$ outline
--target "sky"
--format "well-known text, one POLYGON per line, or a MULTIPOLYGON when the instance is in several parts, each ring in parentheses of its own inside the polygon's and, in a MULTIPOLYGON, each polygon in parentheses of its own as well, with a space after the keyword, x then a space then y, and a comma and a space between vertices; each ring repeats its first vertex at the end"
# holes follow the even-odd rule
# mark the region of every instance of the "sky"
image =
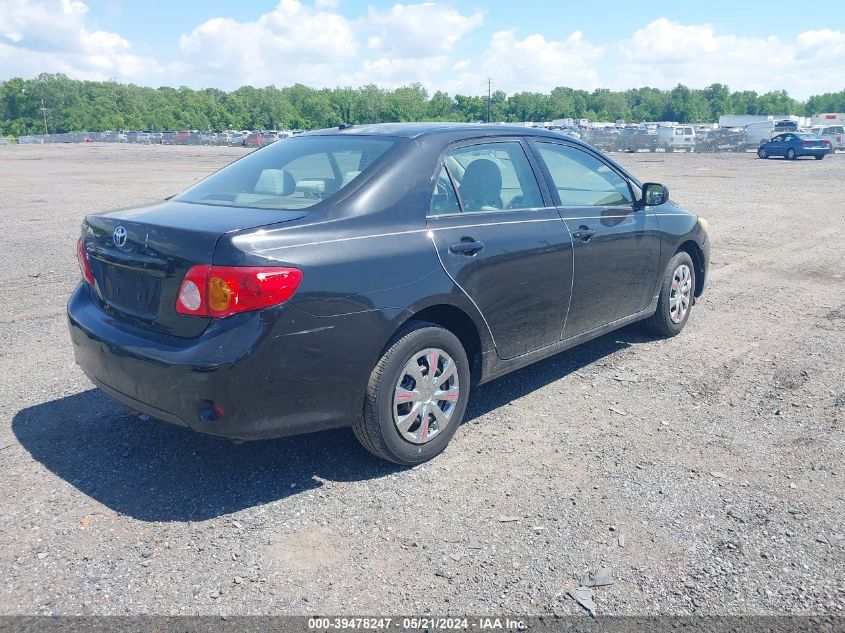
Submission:
POLYGON ((140 85, 232 89, 242 86, 306 84, 315 87, 358 86, 372 83, 387 88, 420 82, 431 92, 442 89, 451 94, 485 94, 489 77, 495 90, 548 92, 558 85, 582 89, 671 88, 680 83, 697 88, 720 82, 735 90, 785 90, 798 99, 845 89, 845 4, 838 0, 816 0, 805 10, 802 4, 740 0, 617 2, 490 1, 452 0, 402 4, 383 0, 166 0, 0 0, 0 80, 61 72, 73 78, 130 82, 140 85))

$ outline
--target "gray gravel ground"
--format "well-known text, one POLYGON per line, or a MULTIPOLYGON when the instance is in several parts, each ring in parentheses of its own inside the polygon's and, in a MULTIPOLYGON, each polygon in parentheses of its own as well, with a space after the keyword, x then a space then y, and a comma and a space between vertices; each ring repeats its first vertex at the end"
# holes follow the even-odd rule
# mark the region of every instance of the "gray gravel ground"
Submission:
POLYGON ((632 326, 479 388, 471 398, 466 422, 442 457, 408 471, 371 458, 346 430, 238 446, 141 417, 95 390, 73 362, 63 311, 65 301, 79 277, 73 248, 83 214, 168 196, 243 153, 235 148, 94 146, 0 146, 0 211, 4 220, 0 253, 0 492, 0 614, 517 613, 586 613, 567 593, 602 566, 611 568, 613 584, 593 589, 598 614, 845 613, 845 294, 843 225, 845 156, 788 162, 741 155, 643 154, 617 156, 641 178, 669 183, 674 199, 710 219, 713 248, 710 287, 681 336, 667 341, 649 339, 632 326))

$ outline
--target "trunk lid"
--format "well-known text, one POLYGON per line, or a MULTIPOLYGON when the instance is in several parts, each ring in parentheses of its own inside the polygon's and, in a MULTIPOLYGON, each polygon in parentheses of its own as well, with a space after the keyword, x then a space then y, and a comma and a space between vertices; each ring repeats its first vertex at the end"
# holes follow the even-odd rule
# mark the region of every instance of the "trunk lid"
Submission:
POLYGON ((216 244, 221 236, 230 232, 295 220, 304 216, 306 212, 228 207, 166 201, 157 204, 87 216, 83 224, 83 240, 95 280, 93 292, 102 309, 115 317, 139 327, 183 337, 198 337, 208 326, 210 319, 180 314, 175 309, 179 287, 188 270, 196 264, 212 264, 216 244))

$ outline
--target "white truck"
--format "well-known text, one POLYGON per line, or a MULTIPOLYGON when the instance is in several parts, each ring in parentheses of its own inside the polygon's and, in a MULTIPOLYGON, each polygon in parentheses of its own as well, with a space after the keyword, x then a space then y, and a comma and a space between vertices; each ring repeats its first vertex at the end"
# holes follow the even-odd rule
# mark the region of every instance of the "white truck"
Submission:
POLYGON ((828 141, 831 145, 833 152, 840 150, 845 150, 845 124, 838 124, 836 125, 829 125, 815 126, 810 130, 819 138, 828 141))
POLYGON ((667 152, 678 150, 689 152, 694 151, 695 141, 695 131, 692 125, 666 125, 657 127, 658 141, 658 147, 662 148, 667 152))
POLYGON ((750 146, 755 147, 767 142, 776 135, 784 132, 797 131, 798 127, 796 121, 785 119, 776 121, 770 120, 751 123, 745 126, 746 136, 746 141, 750 146))

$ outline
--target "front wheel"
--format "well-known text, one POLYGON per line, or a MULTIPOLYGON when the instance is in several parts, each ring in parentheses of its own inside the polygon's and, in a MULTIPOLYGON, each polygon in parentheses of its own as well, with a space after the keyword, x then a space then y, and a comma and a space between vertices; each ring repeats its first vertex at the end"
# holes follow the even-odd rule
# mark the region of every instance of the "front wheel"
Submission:
POLYGON ((353 428, 356 437, 367 450, 381 458, 398 464, 410 466, 430 460, 444 450, 462 420, 468 399, 470 384, 470 371, 466 352, 457 337, 448 330, 431 323, 413 322, 394 335, 371 374, 368 385, 363 417, 353 428))
POLYGON ((687 322, 694 299, 695 279, 695 269, 689 253, 682 251, 675 254, 666 267, 662 281, 656 312, 644 322, 647 329, 655 335, 666 338, 675 336, 681 332, 687 322))
POLYGON ((760 147, 757 152, 758 157, 761 159, 766 159, 768 158, 768 154, 766 149, 762 147, 760 147))

